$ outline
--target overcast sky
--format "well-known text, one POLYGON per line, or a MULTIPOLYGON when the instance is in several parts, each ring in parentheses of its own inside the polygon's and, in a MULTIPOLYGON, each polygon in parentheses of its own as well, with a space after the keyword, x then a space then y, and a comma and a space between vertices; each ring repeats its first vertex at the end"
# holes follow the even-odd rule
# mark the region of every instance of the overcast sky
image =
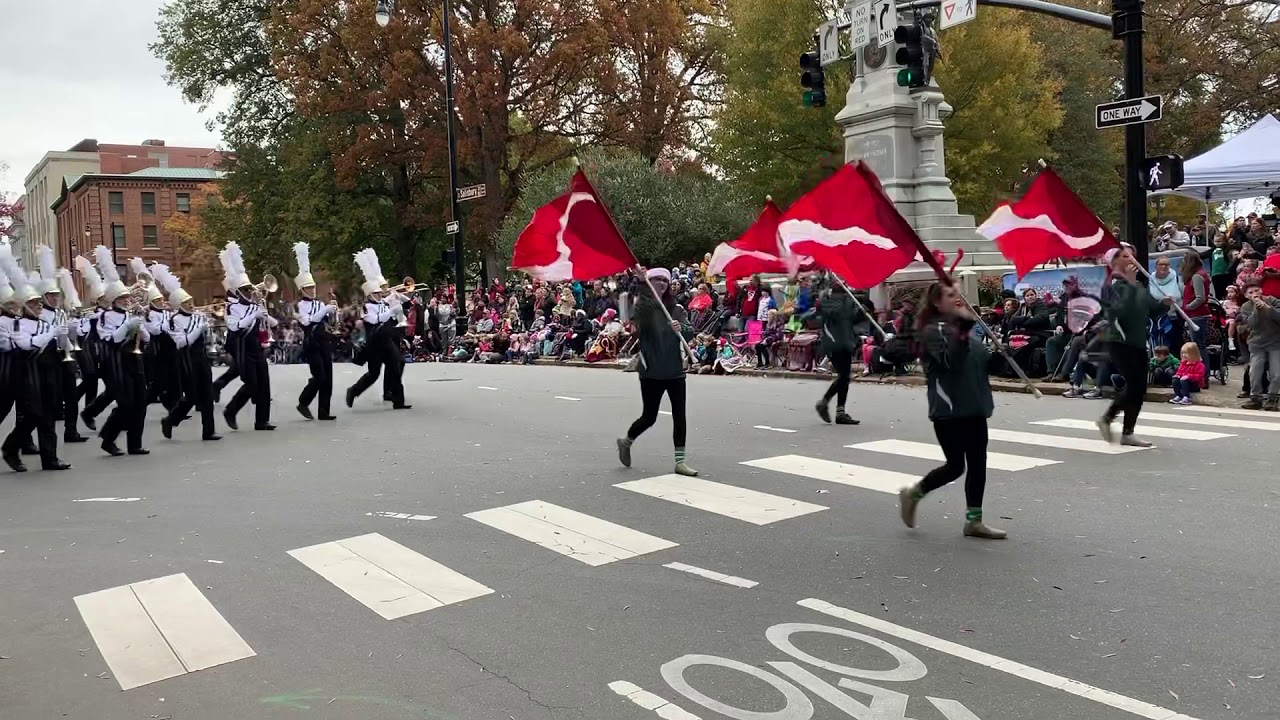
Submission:
POLYGON ((204 127, 213 110, 200 113, 198 107, 184 102, 179 92, 165 84, 163 63, 152 56, 147 46, 156 39, 156 19, 164 0, 58 0, 54 2, 4 0, 3 21, 0 25, 0 141, 0 162, 10 166, 0 181, 0 191, 21 194, 25 177, 47 150, 66 150, 85 137, 113 143, 138 143, 151 137, 175 146, 217 147, 221 139, 204 127))

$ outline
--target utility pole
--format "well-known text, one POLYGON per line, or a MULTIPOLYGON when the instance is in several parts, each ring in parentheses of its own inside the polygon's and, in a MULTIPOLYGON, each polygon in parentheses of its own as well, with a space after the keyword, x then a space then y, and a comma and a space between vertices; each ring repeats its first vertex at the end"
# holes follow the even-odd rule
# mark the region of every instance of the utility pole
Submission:
MULTIPOLYGON (((1124 199, 1125 211, 1124 240, 1133 246, 1135 258, 1143 269, 1147 268, 1149 257, 1147 230, 1148 221, 1146 199, 1147 195, 1140 176, 1145 163, 1146 141, 1146 123, 1136 123, 1125 126, 1124 159, 1124 199)), ((1144 97, 1143 26, 1143 0, 1113 0, 1113 37, 1123 42, 1124 87, 1126 100, 1144 97)))

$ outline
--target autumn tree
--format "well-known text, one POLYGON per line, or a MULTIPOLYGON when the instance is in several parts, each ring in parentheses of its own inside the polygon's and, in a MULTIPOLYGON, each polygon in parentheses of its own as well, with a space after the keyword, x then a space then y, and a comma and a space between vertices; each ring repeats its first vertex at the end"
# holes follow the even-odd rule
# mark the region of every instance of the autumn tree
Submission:
MULTIPOLYGON (((16 222, 19 210, 16 206, 16 201, 12 201, 7 197, 7 193, 0 192, 0 239, 13 238, 13 227, 16 222)), ((0 178, 3 178, 9 167, 7 163, 0 162, 0 178)))
POLYGON ((221 281, 222 270, 218 255, 220 249, 207 231, 205 221, 206 210, 211 202, 218 198, 219 190, 217 183, 206 183, 190 192, 190 210, 186 213, 174 213, 163 225, 164 232, 173 236, 175 245, 175 260, 172 271, 183 279, 184 285, 195 294, 194 288, 200 288, 210 293, 215 293, 221 281))

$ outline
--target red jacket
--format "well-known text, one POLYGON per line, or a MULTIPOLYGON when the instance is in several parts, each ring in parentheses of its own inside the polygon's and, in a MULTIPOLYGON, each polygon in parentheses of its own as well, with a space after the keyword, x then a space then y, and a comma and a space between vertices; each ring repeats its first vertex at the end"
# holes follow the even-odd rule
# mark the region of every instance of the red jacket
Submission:
POLYGON ((1186 378, 1192 378, 1196 380, 1199 388, 1203 389, 1207 387, 1207 372, 1205 364, 1201 361, 1191 362, 1181 361, 1173 377, 1186 378))

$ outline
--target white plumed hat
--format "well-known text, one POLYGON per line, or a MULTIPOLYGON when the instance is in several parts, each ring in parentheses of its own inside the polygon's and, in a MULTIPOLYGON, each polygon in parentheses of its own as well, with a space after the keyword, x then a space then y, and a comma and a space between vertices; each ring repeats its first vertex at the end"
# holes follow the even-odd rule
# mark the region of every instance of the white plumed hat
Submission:
POLYGON ((188 300, 192 299, 191 295, 182 288, 180 279, 172 273, 167 265, 157 263, 152 265, 150 271, 158 286, 168 298, 169 302, 175 307, 188 300))
POLYGON ((59 268, 56 273, 56 279, 63 296, 63 307, 69 310, 75 310, 81 307, 81 302, 71 271, 64 268, 59 268))
POLYGON ((245 269, 242 250, 236 242, 229 242, 220 256, 224 271, 224 286, 229 290, 253 285, 245 269))
POLYGON ((41 245, 36 250, 41 280, 36 289, 42 294, 61 293, 58 283, 56 262, 52 248, 46 245, 41 245))
POLYGON ((23 304, 40 297, 40 293, 30 285, 27 274, 12 253, 12 249, 8 243, 0 243, 0 264, 13 288, 13 294, 12 299, 23 304))
POLYGON ((362 288, 364 294, 370 295, 381 290, 386 283, 381 271, 378 258, 374 250, 367 248, 355 253, 355 260, 365 279, 362 288))
POLYGON ((74 263, 76 269, 81 275, 84 281, 85 287, 85 296, 90 302, 94 302, 103 295, 104 286, 103 279, 91 262, 82 256, 77 256, 74 263))
MULTIPOLYGON (((8 303, 14 300, 15 294, 13 286, 10 282, 7 268, 5 262, 0 262, 0 304, 8 303)), ((8 243, 0 242, 0 258, 4 255, 12 255, 8 243)))
POLYGON ((128 293, 129 289, 121 280, 114 259, 112 251, 103 245, 99 245, 94 250, 95 265, 103 281, 103 291, 102 296, 109 302, 113 302, 119 297, 128 293))
POLYGON ((313 276, 310 270, 309 251, 309 247, 307 243, 299 242, 292 247, 294 252, 298 267, 298 273, 295 277, 295 283, 298 288, 314 287, 316 284, 313 276))
POLYGON ((135 282, 140 279, 145 275, 150 277, 152 281, 146 286, 146 302, 151 303, 164 298, 163 294, 157 286, 157 282, 155 277, 141 258, 137 257, 132 257, 129 262, 130 268, 134 274, 135 278, 135 282))

